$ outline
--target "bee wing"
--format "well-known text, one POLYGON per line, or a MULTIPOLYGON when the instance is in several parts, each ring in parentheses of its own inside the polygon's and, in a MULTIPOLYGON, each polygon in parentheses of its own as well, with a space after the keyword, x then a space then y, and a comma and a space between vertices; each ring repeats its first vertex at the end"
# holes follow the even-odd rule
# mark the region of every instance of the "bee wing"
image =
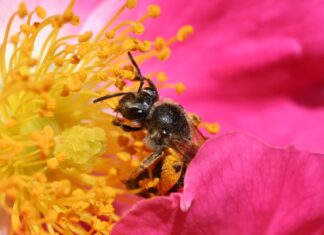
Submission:
POLYGON ((189 163, 195 155, 197 152, 199 148, 206 140, 206 139, 195 125, 192 124, 190 127, 191 127, 191 139, 189 140, 176 139, 172 140, 172 148, 176 150, 178 152, 183 156, 185 162, 189 163))
POLYGON ((198 146, 198 149, 207 139, 200 131, 196 125, 192 124, 191 125, 192 141, 194 144, 198 146))

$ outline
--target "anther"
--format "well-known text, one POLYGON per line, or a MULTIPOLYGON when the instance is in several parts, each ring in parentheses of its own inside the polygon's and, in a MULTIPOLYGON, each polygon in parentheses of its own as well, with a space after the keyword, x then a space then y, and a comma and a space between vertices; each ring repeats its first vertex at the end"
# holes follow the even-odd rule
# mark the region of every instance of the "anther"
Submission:
POLYGON ((128 9, 132 9, 136 7, 137 5, 137 0, 127 0, 126 5, 128 9))
POLYGON ((183 41, 190 35, 188 34, 192 34, 194 31, 193 27, 189 25, 185 25, 187 26, 184 26, 178 30, 177 36, 177 40, 182 41, 183 41))
POLYGON ((36 12, 37 16, 41 19, 44 19, 46 16, 46 10, 42 7, 38 6, 37 8, 36 6, 36 12))
POLYGON ((24 18, 28 13, 28 11, 25 3, 23 2, 19 4, 18 10, 18 14, 20 18, 24 18))
POLYGON ((154 4, 153 4, 149 6, 148 9, 148 13, 150 17, 155 18, 156 18, 160 15, 161 11, 159 6, 154 4))

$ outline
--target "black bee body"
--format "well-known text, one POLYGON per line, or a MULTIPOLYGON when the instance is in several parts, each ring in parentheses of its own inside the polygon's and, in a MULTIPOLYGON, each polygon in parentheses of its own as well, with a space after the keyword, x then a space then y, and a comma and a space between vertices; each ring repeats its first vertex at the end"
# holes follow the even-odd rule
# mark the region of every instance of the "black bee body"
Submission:
POLYGON ((175 139, 188 142, 191 140, 190 125, 183 110, 181 106, 175 104, 169 103, 162 103, 152 107, 151 111, 148 116, 144 125, 148 132, 148 135, 145 140, 147 144, 157 151, 161 146, 168 146, 172 147, 173 141, 175 139))
MULTIPOLYGON (((187 165, 194 156, 199 146, 193 140, 196 132, 201 133, 193 125, 184 110, 180 105, 165 101, 163 102, 159 101, 159 95, 156 86, 150 79, 143 77, 135 61, 130 53, 128 53, 129 58, 136 69, 138 74, 137 78, 141 82, 137 92, 122 92, 97 98, 93 102, 97 102, 117 96, 122 96, 115 111, 121 114, 124 118, 129 120, 136 124, 136 126, 130 126, 117 119, 113 120, 113 124, 128 132, 133 131, 147 130, 147 135, 143 141, 153 150, 152 154, 145 158, 138 167, 125 182, 128 188, 139 188, 139 181, 149 176, 148 170, 154 166, 153 173, 153 177, 161 177, 162 172, 165 167, 161 161, 167 148, 172 148, 182 155, 183 159, 179 162, 175 161, 172 165, 172 170, 180 176, 177 181, 169 191, 176 191, 183 183, 183 179, 187 165), (148 87, 143 87, 145 80, 148 84, 148 87)), ((143 194, 146 196, 149 193, 156 194, 156 188, 143 194)), ((205 139, 200 135, 203 140, 205 139)))

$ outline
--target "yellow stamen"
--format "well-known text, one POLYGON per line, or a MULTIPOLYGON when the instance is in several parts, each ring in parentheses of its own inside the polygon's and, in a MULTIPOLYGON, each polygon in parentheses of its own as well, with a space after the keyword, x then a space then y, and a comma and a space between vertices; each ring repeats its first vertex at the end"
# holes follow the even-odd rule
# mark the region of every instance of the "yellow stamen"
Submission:
POLYGON ((36 6, 36 11, 37 15, 40 19, 44 19, 46 16, 46 10, 42 7, 38 6, 37 8, 36 6))
MULTIPOLYGON (((142 34, 145 29, 145 20, 160 16, 160 7, 152 4, 139 19, 117 20, 124 11, 137 7, 137 0, 126 0, 101 30, 96 34, 90 31, 79 34, 61 36, 61 29, 67 24, 78 25, 81 19, 72 11, 76 0, 72 0, 61 14, 47 16, 45 8, 39 6, 29 11, 26 4, 22 3, 9 19, 0 48, 0 76, 1 80, 0 101, 0 195, 1 206, 12 215, 12 234, 108 234, 113 224, 119 219, 112 204, 118 194, 127 193, 121 182, 135 168, 139 166, 141 160, 149 153, 143 142, 144 132, 134 134, 124 133, 110 123, 115 116, 107 113, 103 110, 108 107, 115 109, 118 105, 119 98, 110 99, 104 102, 93 104, 92 100, 97 97, 118 91, 133 91, 137 89, 136 72, 127 57, 127 51, 132 51, 136 61, 140 64, 153 57, 163 60, 167 59, 171 53, 170 45, 175 42, 184 40, 192 30, 187 26, 178 32, 177 36, 170 39, 157 38, 153 41, 137 38, 136 34, 142 34), (20 24, 16 27, 12 27, 18 17, 20 24), (14 33, 12 28, 19 29, 14 33)), ((143 187, 153 187, 158 185, 160 181, 157 177, 149 182, 142 181, 143 187)), ((174 88, 180 93, 185 88, 180 84, 162 84, 174 88)), ((167 79, 165 74, 151 72, 162 83, 167 79)))
POLYGON ((18 14, 20 18, 24 18, 28 13, 28 11, 25 2, 24 4, 23 2, 19 4, 18 13, 18 14))
POLYGON ((188 26, 188 25, 183 27, 178 31, 177 35, 177 39, 180 41, 184 41, 188 36, 188 35, 193 33, 193 31, 194 31, 192 26, 188 26))
POLYGON ((160 82, 165 82, 169 79, 168 78, 165 73, 161 72, 157 74, 157 80, 160 82))
POLYGON ((214 134, 215 134, 220 131, 220 127, 218 123, 211 123, 203 122, 202 121, 201 126, 205 127, 205 128, 209 133, 214 134))
POLYGON ((148 8, 148 12, 150 17, 155 18, 157 18, 160 14, 161 10, 160 12, 160 7, 157 5, 150 5, 148 8))
POLYGON ((127 0, 127 4, 126 2, 127 6, 127 8, 132 9, 136 7, 137 5, 137 0, 127 0))

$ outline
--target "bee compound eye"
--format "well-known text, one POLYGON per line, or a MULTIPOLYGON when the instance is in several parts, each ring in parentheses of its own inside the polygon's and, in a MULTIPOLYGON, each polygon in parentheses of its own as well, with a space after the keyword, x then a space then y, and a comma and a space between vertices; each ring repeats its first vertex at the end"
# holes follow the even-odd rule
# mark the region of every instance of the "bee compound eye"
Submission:
POLYGON ((132 108, 128 108, 123 114, 123 116, 131 120, 141 120, 141 119, 145 118, 146 114, 145 110, 144 110, 140 108, 134 107, 130 107, 132 108))

